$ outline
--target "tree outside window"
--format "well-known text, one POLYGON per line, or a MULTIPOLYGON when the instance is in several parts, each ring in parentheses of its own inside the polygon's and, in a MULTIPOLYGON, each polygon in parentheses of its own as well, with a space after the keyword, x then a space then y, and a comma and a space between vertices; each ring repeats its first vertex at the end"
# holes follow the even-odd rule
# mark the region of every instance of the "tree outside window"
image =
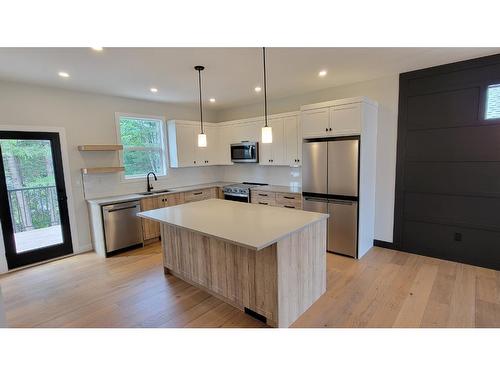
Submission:
POLYGON ((143 118, 124 116, 120 116, 119 122, 121 142, 123 145, 123 164, 125 168, 125 178, 129 179, 143 177, 149 172, 153 172, 158 176, 162 176, 166 175, 166 153, 164 141, 164 136, 163 121, 155 118, 143 118))

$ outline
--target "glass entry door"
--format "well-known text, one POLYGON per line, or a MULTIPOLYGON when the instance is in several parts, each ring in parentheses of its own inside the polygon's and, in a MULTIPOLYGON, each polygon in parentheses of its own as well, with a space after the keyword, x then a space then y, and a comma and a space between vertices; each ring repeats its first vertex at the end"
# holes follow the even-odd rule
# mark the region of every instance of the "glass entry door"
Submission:
POLYGON ((72 246, 59 137, 58 133, 0 131, 0 151, 1 155, 0 172, 0 215, 8 265, 11 269, 72 253, 72 246))

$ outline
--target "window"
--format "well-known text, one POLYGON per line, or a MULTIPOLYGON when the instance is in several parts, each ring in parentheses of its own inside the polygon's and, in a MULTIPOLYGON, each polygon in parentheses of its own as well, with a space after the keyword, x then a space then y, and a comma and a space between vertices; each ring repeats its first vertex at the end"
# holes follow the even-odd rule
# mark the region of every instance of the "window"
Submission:
POLYGON ((143 177, 149 172, 153 172, 158 176, 162 176, 166 175, 166 154, 164 138, 164 131, 163 120, 152 117, 139 117, 123 115, 119 115, 118 119, 119 125, 119 133, 121 141, 123 145, 123 164, 125 168, 125 178, 129 179, 143 177))
POLYGON ((487 97, 486 112, 485 119, 496 119, 500 118, 500 84, 496 84, 488 86, 487 91, 487 97))

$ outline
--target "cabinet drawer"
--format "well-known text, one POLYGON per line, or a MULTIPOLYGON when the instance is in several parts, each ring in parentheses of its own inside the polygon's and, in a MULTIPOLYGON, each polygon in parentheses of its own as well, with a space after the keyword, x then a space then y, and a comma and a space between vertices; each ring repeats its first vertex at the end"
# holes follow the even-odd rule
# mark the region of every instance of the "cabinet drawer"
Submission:
POLYGON ((299 204, 302 200, 302 198, 301 194, 291 193, 276 193, 276 200, 278 204, 286 204, 290 203, 290 204, 299 202, 299 204))
POLYGON ((262 191, 251 191, 251 199, 252 201, 260 199, 268 200, 270 199, 274 201, 276 198, 276 193, 272 192, 262 191))
POLYGON ((300 201, 291 201, 289 202, 284 202, 286 203, 278 202, 277 202, 276 206, 281 207, 295 209, 302 209, 302 202, 300 201))
POLYGON ((191 202, 203 200, 213 198, 215 198, 215 188, 210 188, 212 189, 202 189, 193 191, 185 192, 184 195, 184 200, 187 204, 187 202, 191 202))
POLYGON ((251 203, 256 204, 272 206, 275 206, 276 204, 276 203, 275 199, 271 199, 260 197, 261 198, 257 197, 259 198, 252 199, 251 203))

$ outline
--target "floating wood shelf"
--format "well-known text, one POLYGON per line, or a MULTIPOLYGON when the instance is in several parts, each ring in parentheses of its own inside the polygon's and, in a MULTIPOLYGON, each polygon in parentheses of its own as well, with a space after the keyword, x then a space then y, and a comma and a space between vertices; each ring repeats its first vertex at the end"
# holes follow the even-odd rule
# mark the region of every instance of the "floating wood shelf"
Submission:
POLYGON ((92 168, 82 168, 81 170, 83 174, 88 174, 107 173, 115 173, 124 171, 126 169, 123 167, 96 167, 92 168))
POLYGON ((123 145, 117 145, 119 144, 115 145, 82 145, 78 146, 78 150, 81 151, 118 151, 123 149, 123 145))

